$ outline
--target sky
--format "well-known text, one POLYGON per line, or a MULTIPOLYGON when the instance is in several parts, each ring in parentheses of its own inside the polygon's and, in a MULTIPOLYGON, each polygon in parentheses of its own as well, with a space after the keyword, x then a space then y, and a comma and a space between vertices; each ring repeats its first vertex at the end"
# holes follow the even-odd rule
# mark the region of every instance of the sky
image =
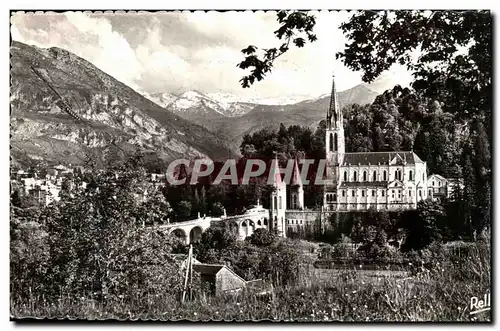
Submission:
MULTIPOLYGON (((338 26, 352 15, 345 11, 313 11, 317 21, 314 31, 319 40, 302 48, 292 48, 276 61, 274 69, 263 81, 255 83, 251 88, 243 89, 238 81, 247 73, 236 65, 244 59, 241 50, 251 44, 263 49, 277 47, 282 43, 272 34, 279 26, 276 20, 276 12, 246 12, 187 12, 99 14, 80 12, 29 14, 14 13, 11 19, 11 34, 13 40, 40 47, 61 47, 89 61, 105 72, 140 92, 157 93, 180 93, 190 89, 205 93, 228 93, 243 98, 312 98, 330 92, 332 76, 335 72, 337 91, 343 91, 361 83, 361 72, 354 72, 344 66, 340 60, 335 60, 335 53, 343 49, 346 40, 338 26)), ((396 84, 407 85, 412 79, 411 75, 404 67, 394 66, 369 86, 376 92, 382 92, 396 84)))

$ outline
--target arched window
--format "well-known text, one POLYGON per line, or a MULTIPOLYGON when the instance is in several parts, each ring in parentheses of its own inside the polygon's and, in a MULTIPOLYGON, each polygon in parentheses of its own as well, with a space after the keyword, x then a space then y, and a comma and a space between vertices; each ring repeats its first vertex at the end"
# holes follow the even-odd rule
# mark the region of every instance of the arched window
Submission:
POLYGON ((293 207, 294 209, 297 208, 297 196, 295 195, 293 195, 293 207))
POLYGON ((272 209, 277 209, 278 205, 277 207, 277 198, 275 195, 274 200, 274 208, 272 209))
POLYGON ((409 172, 409 180, 412 181, 413 179, 413 173, 411 169, 409 172))
POLYGON ((383 180, 386 181, 387 179, 387 172, 388 171, 384 170, 383 175, 383 180))
POLYGON ((348 181, 347 171, 344 171, 344 181, 348 181))
POLYGON ((282 209, 282 198, 280 195, 279 200, 279 209, 282 209))
POLYGON ((367 181, 367 173, 365 170, 363 173, 363 181, 367 181))
POLYGON ((377 176, 376 171, 374 171, 373 174, 373 181, 376 181, 377 179, 376 174, 377 176))
POLYGON ((357 173, 358 172, 354 171, 353 178, 354 181, 357 181, 357 173))
POLYGON ((398 176, 399 180, 402 180, 402 171, 400 170, 398 170, 398 176))
POLYGON ((335 132, 334 139, 334 151, 337 152, 338 150, 338 138, 336 133, 335 132))
POLYGON ((334 145, 333 147, 334 142, 333 139, 334 141, 333 133, 330 133, 330 138, 329 147, 330 151, 333 151, 333 149, 334 145))
POLYGON ((337 201, 337 197, 336 194, 333 194, 333 202, 336 202, 337 201))

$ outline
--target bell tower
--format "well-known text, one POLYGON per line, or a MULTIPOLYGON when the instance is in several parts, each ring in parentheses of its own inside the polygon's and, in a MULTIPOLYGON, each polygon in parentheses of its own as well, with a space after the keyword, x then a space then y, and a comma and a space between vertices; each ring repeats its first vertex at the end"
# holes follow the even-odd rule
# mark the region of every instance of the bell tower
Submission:
POLYGON ((277 235, 281 237, 286 237, 286 227, 285 212, 287 208, 287 203, 286 199, 287 195, 286 183, 282 179, 281 174, 281 170, 278 159, 277 154, 272 162, 270 172, 270 178, 272 181, 273 191, 271 195, 270 221, 272 226, 271 230, 276 232, 277 235))
POLYGON ((325 141, 326 159, 326 169, 327 179, 331 182, 325 188, 324 205, 337 203, 337 188, 340 184, 340 173, 339 168, 342 163, 345 152, 345 141, 343 123, 343 117, 342 112, 339 106, 338 101, 335 84, 335 75, 332 75, 332 86, 330 102, 326 118, 326 137, 325 141))

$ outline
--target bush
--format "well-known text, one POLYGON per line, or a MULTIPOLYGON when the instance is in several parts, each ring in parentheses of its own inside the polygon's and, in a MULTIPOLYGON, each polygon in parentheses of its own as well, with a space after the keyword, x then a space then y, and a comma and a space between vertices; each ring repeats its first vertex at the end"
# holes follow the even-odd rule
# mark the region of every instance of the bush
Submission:
POLYGON ((256 230, 255 231, 247 240, 249 240, 251 244, 258 246, 268 246, 274 243, 276 239, 276 236, 272 233, 263 228, 260 228, 256 230))

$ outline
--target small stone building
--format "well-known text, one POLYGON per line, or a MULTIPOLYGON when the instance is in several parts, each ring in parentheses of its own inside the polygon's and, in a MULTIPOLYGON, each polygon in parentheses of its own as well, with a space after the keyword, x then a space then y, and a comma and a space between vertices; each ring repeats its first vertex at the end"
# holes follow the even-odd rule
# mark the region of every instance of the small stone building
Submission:
POLYGON ((204 288, 208 288, 211 294, 219 295, 225 293, 232 293, 242 291, 246 285, 246 281, 225 265, 215 264, 193 263, 193 271, 194 271, 200 274, 201 281, 204 288))

